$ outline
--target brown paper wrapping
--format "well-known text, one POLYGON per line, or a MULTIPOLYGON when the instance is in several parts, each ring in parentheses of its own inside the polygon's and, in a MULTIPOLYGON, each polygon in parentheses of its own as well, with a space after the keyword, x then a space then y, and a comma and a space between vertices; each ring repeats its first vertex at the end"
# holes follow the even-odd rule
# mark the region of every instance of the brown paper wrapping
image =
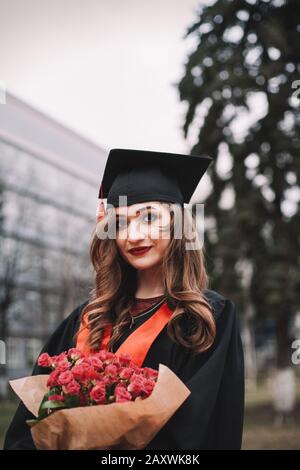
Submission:
MULTIPOLYGON (((105 405, 98 405, 60 410, 55 412, 31 427, 31 432, 36 448, 44 450, 80 450, 95 449, 102 450, 106 449, 133 450, 143 449, 154 437, 191 393, 184 383, 165 365, 159 363, 159 372, 156 385, 148 398, 132 402, 116 403, 105 405)), ((47 390, 46 383, 48 375, 38 375, 10 381, 11 386, 27 407, 36 417, 42 399, 47 390)))
POLYGON ((49 376, 44 374, 21 378, 9 381, 10 384, 15 393, 16 393, 23 402, 27 408, 33 415, 37 417, 40 404, 45 394, 48 390, 46 384, 48 377, 49 376))

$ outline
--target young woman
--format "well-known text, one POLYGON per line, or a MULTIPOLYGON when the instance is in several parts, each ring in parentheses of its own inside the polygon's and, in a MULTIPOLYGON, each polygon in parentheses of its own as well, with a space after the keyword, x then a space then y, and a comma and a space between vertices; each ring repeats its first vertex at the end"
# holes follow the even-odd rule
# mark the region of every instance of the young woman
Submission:
MULTIPOLYGON (((43 351, 53 355, 75 346, 85 352, 99 350, 110 325, 106 346, 112 352, 130 352, 137 364, 158 369, 160 362, 172 369, 192 393, 145 449, 166 450, 241 449, 244 406, 244 360, 237 313, 234 303, 208 287, 208 280, 195 217, 183 204, 188 203, 199 181, 210 163, 208 158, 132 150, 114 149, 109 155, 100 191, 101 198, 106 197, 108 208, 101 216, 91 244, 90 253, 95 272, 95 286, 89 298, 69 315, 51 336, 43 351), (126 196, 126 205, 119 203, 122 196, 126 196), (115 221, 115 229, 107 234, 115 221), (193 234, 192 243, 187 234, 193 234)), ((5 449, 35 448, 26 421, 32 416, 21 403, 6 434, 5 449)), ((36 365, 32 374, 46 373, 36 365)))

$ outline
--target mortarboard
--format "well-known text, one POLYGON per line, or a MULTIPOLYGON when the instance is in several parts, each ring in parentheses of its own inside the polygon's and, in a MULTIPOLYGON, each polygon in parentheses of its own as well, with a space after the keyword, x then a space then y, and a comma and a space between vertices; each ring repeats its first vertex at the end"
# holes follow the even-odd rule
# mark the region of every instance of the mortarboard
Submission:
POLYGON ((212 161, 213 158, 194 155, 187 155, 152 151, 125 149, 112 149, 109 153, 104 172, 99 192, 100 203, 98 208, 97 219, 100 221, 105 212, 103 199, 107 198, 107 203, 116 207, 120 206, 119 196, 127 196, 127 205, 153 200, 177 203, 182 205, 189 202, 196 189, 198 184, 212 161))

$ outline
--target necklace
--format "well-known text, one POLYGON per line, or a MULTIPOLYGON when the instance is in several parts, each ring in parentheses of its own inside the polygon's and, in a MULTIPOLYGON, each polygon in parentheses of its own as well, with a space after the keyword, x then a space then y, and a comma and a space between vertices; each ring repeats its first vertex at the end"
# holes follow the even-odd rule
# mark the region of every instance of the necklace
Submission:
POLYGON ((131 317, 131 323, 129 327, 131 330, 134 325, 135 321, 136 320, 140 318, 154 310, 159 306, 162 305, 166 298, 165 296, 164 298, 157 303, 153 306, 152 306, 144 312, 141 314, 137 316, 131 317))

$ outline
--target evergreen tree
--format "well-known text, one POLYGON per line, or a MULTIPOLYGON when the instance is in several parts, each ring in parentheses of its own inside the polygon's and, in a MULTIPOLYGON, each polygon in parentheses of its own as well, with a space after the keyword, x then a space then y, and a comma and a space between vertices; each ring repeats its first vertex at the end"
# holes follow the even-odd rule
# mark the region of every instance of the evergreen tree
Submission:
POLYGON ((187 36, 192 35, 197 38, 197 46, 189 56, 185 65, 185 73, 179 84, 180 99, 187 102, 184 131, 186 138, 190 129, 196 128, 198 138, 191 150, 191 154, 212 156, 214 160, 208 172, 212 182, 212 192, 205 203, 205 216, 213 219, 214 227, 207 230, 205 243, 214 288, 235 299, 242 311, 250 301, 258 317, 272 317, 276 324, 277 352, 277 367, 291 366, 291 343, 289 335, 290 320, 300 304, 299 245, 299 187, 300 165, 299 161, 300 143, 300 100, 297 96, 297 82, 300 78, 300 0, 217 0, 213 5, 199 6, 199 20, 187 30, 187 36), (243 268, 250 267, 249 288, 245 290, 242 281, 243 268), (257 118, 245 127, 243 120, 252 109, 257 118), (225 162, 231 166, 227 172, 220 171, 225 162), (224 202, 230 195, 233 203, 225 207, 224 202), (288 202, 293 195, 296 200, 288 202))

